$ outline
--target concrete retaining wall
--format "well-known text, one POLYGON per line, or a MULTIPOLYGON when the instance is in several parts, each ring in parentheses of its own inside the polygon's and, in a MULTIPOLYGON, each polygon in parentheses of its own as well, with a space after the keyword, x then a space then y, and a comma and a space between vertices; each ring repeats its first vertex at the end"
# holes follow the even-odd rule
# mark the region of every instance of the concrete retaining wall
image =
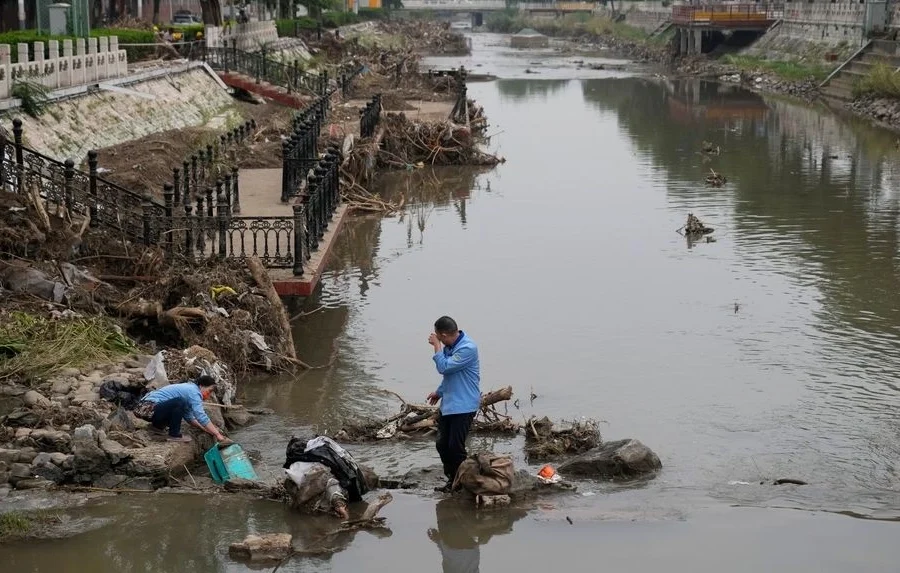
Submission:
POLYGON ((127 90, 140 93, 143 97, 122 92, 102 91, 71 98, 50 104, 42 115, 37 118, 14 112, 0 119, 0 124, 11 132, 13 116, 21 118, 24 124, 24 135, 28 146, 57 160, 72 158, 79 164, 90 149, 100 149, 159 132, 193 126, 204 126, 221 129, 237 118, 238 113, 228 92, 201 64, 192 63, 176 68, 161 69, 159 77, 129 85, 127 90))
POLYGON ((45 54, 45 42, 35 42, 33 46, 23 42, 16 46, 16 63, 12 63, 13 47, 8 44, 0 44, 0 101, 10 98, 13 84, 18 80, 28 80, 37 82, 52 90, 94 84, 108 79, 122 77, 128 74, 128 65, 126 51, 118 49, 118 37, 88 38, 87 44, 83 38, 75 40, 74 47, 72 40, 63 40, 61 55, 59 42, 53 39, 48 42, 48 54, 45 54))
MULTIPOLYGON (((623 1, 617 3, 617 8, 619 12, 625 14, 625 23, 629 25, 643 30, 647 32, 652 32, 661 24, 669 20, 672 12, 672 6, 664 6, 661 1, 623 1)), ((599 10, 606 10, 604 7, 599 10)))
POLYGON ((864 23, 867 5, 844 0, 836 3, 824 2, 802 3, 793 2, 785 4, 785 12, 779 33, 783 36, 834 46, 842 43, 858 47, 865 41, 864 23))

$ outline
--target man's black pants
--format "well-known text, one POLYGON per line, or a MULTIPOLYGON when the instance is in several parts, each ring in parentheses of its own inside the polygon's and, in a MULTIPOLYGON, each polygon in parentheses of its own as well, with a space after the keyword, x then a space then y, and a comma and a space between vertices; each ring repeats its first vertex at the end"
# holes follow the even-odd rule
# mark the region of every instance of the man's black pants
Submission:
POLYGON ((181 423, 185 413, 189 408, 188 402, 183 398, 177 397, 161 402, 155 403, 151 420, 151 424, 156 428, 161 430, 168 427, 168 433, 170 437, 176 438, 181 436, 181 423))
POLYGON ((438 433, 436 441, 436 447, 442 461, 445 474, 452 482, 461 463, 466 459, 467 455, 465 444, 472 422, 475 416, 475 412, 461 414, 441 415, 438 421, 438 433))

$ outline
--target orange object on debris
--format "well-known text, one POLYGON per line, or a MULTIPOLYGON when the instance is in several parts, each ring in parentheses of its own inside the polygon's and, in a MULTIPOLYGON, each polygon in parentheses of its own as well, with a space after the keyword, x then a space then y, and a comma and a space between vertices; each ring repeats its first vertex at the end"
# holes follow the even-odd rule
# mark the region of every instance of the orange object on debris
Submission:
POLYGON ((547 464, 542 467, 538 473, 539 476, 545 479, 551 479, 556 473, 555 469, 551 465, 547 464))

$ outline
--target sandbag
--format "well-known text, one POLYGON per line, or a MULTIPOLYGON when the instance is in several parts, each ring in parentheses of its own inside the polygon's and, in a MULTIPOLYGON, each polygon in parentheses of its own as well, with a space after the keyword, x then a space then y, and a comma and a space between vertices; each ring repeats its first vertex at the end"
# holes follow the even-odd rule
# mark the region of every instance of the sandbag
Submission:
POLYGON ((462 462, 455 476, 452 489, 456 490, 462 488, 475 495, 499 495, 508 494, 513 482, 515 471, 511 457, 496 455, 490 452, 481 452, 471 456, 462 462))

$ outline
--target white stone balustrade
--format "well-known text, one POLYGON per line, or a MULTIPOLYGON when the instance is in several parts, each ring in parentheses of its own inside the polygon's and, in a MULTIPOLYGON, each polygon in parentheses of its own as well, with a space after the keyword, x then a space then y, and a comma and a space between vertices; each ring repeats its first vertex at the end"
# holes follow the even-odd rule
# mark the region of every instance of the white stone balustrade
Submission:
POLYGON ((0 43, 0 100, 10 98, 13 84, 18 81, 33 81, 41 84, 50 90, 54 90, 96 83, 109 79, 123 77, 128 73, 127 55, 125 49, 119 49, 118 38, 114 36, 97 38, 88 38, 87 44, 82 37, 74 41, 67 39, 62 41, 62 53, 60 53, 60 41, 50 40, 46 43, 37 41, 31 47, 26 43, 21 43, 16 46, 16 63, 13 63, 12 46, 0 43))
POLYGON ((236 24, 226 27, 206 26, 205 38, 209 47, 223 47, 225 40, 228 47, 235 46, 238 50, 247 51, 257 51, 264 45, 278 41, 277 29, 274 21, 269 21, 250 22, 242 24, 236 24))

